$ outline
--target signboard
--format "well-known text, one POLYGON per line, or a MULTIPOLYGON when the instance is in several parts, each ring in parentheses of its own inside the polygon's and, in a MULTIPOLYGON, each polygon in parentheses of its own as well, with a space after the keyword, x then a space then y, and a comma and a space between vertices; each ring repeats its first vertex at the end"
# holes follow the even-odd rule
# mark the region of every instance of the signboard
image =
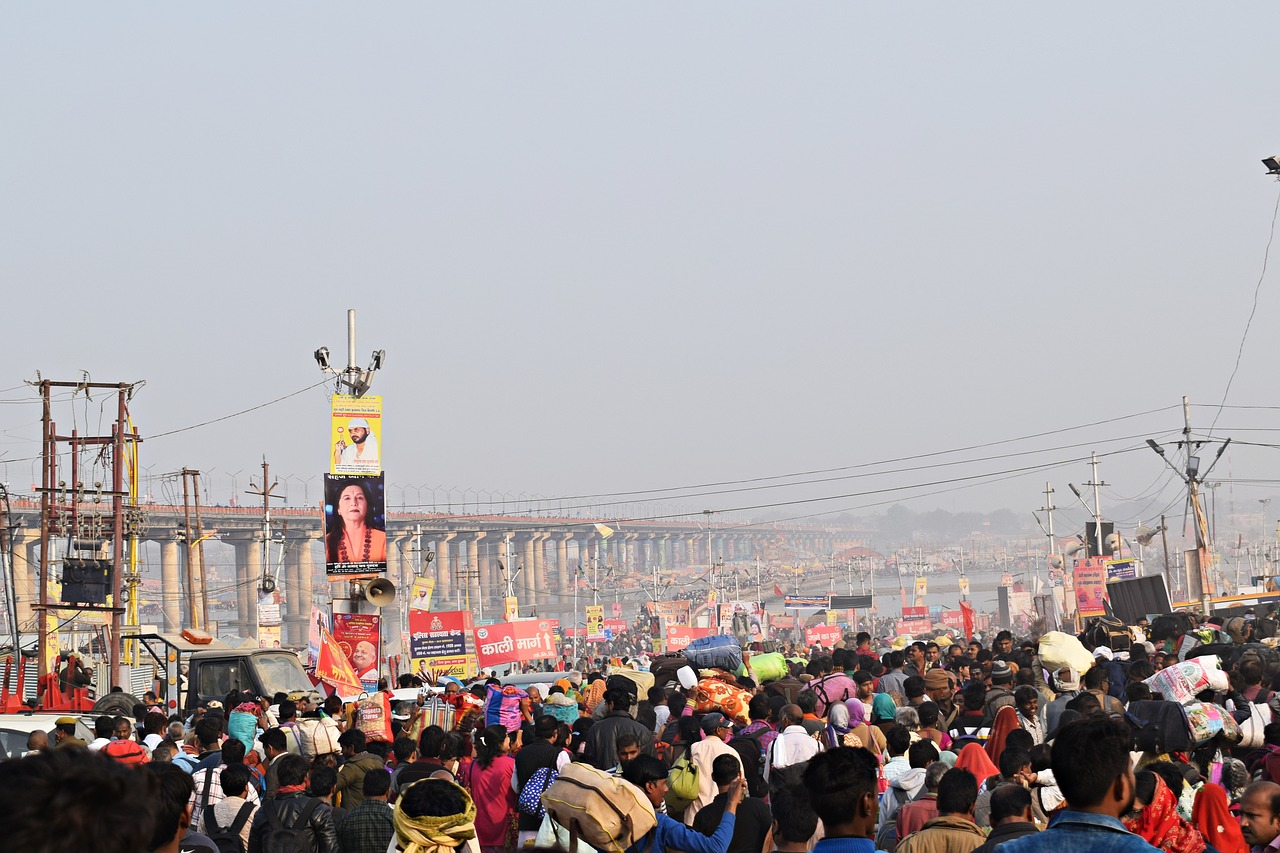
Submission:
POLYGON ((603 605, 589 605, 585 607, 587 640, 604 640, 604 626, 603 605))
POLYGON ((611 614, 613 618, 618 619, 622 618, 622 607, 620 602, 614 602, 611 606, 611 614))
POLYGON ((961 577, 958 582, 960 595, 967 597, 970 593, 970 580, 966 577, 961 577))
POLYGON ((915 606, 911 607, 902 607, 902 615, 904 619, 921 618, 929 618, 929 609, 925 606, 915 606))
POLYGON ((431 675, 433 680, 446 675, 455 677, 462 680, 472 677, 478 672, 479 666, 475 655, 464 655, 456 657, 442 657, 426 659, 420 659, 414 662, 418 673, 431 675))
POLYGON ((408 608, 412 610, 429 611, 435 584, 434 578, 415 578, 411 587, 408 608))
POLYGON ((685 649, 694 639, 711 635, 711 628, 700 628, 684 625, 668 626, 666 638, 668 654, 685 649))
POLYGON ((505 621, 510 622, 515 621, 519 616, 518 599, 514 596, 508 596, 504 598, 504 617, 505 621))
POLYGON ((1131 558, 1115 559, 1106 561, 1106 576, 1108 582, 1118 580, 1130 580, 1137 577, 1135 561, 1131 558))
POLYGON ((676 601, 665 601, 649 604, 651 611, 661 618, 679 622, 687 622, 690 611, 691 604, 690 600, 680 600, 676 601))
POLYGON ((829 597, 829 607, 837 610, 846 609, 862 609, 871 608, 874 598, 870 595, 833 595, 829 597))
POLYGON ((367 396, 333 395, 331 411, 331 460, 330 475, 377 475, 383 470, 380 452, 380 443, 382 435, 382 398, 378 396, 367 396))
POLYGON ((376 690, 379 677, 380 616, 373 614, 359 614, 335 613, 333 637, 352 667, 365 690, 376 690))
POLYGON ((320 645, 322 641, 322 631, 331 634, 331 620, 327 611, 314 605, 311 609, 306 667, 311 668, 317 665, 319 658, 320 645))
POLYGON ((784 598, 784 609, 822 609, 829 607, 829 596, 810 596, 786 595, 784 598))
POLYGON ((902 617, 897 624, 897 631, 899 635, 912 635, 927 632, 932 629, 932 620, 929 614, 929 608, 924 606, 902 607, 902 617))
POLYGON ((275 592, 261 596, 258 602, 258 620, 259 626, 279 626, 281 622, 280 605, 277 601, 275 592))
POLYGON ((826 625, 805 628, 805 641, 808 646, 821 645, 829 649, 842 639, 843 631, 837 626, 826 625))
POLYGON ((626 630, 627 624, 625 620, 617 618, 605 618, 603 621, 604 630, 612 632, 616 634, 626 630))
MULTIPOLYGON (((475 656, 467 654, 467 636, 473 625, 470 611, 455 611, 433 612, 411 609, 408 614, 409 630, 409 651, 415 671, 427 670, 437 674, 457 674, 457 670, 467 665, 469 656, 473 661, 475 656)), ((467 675, 474 673, 477 667, 473 664, 471 668, 462 670, 462 674, 467 675)))
POLYGON ((378 576, 387 570, 387 545, 385 529, 384 477, 380 474, 375 476, 324 475, 325 495, 325 552, 326 572, 331 580, 378 576))
POLYGON ((276 649, 281 648, 281 628, 279 624, 274 625, 260 625, 258 635, 259 647, 265 649, 272 648, 276 649))
POLYGON ((828 609, 826 616, 826 624, 829 626, 835 626, 837 623, 838 612, 833 609, 828 609))
POLYGON ((920 597, 927 595, 928 581, 926 577, 917 577, 915 580, 915 596, 920 597))
POLYGON ((943 610, 941 614, 941 622, 945 625, 950 628, 962 629, 964 625, 962 610, 943 610))
POLYGON ((1083 617, 1105 615, 1106 585, 1106 559, 1099 557, 1092 557, 1082 560, 1075 560, 1073 566, 1074 588, 1078 614, 1083 617))
POLYGON ((496 623, 475 628, 474 633, 479 663, 483 668, 519 662, 550 658, 557 655, 549 619, 496 623))

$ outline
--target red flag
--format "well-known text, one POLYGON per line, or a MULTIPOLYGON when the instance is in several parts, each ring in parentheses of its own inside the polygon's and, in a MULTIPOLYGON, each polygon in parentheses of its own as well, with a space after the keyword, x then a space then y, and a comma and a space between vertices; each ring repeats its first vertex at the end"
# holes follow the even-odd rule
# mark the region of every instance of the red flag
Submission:
POLYGON ((965 637, 970 638, 974 635, 974 622, 975 612, 972 604, 966 601, 961 601, 960 606, 962 615, 963 627, 965 637))
POLYGON ((775 595, 782 597, 784 596, 784 593, 780 586, 775 583, 774 590, 775 595))
POLYGON ((357 675, 342 649, 325 628, 320 625, 320 647, 316 669, 316 677, 331 685, 337 691, 343 691, 350 695, 358 695, 363 689, 357 675))

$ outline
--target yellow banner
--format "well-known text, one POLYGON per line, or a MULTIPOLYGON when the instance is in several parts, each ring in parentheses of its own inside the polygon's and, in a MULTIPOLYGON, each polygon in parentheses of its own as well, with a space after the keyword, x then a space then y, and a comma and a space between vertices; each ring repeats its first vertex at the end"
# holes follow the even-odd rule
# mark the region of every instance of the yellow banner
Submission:
POLYGON ((378 475, 382 470, 380 447, 382 436, 382 398, 378 396, 364 396, 334 395, 332 399, 331 420, 331 474, 378 475))
POLYGON ((969 578, 963 577, 959 579, 959 591, 962 596, 968 596, 970 593, 970 583, 969 578))
POLYGON ((436 580, 429 578, 416 578, 411 585, 409 608, 414 610, 429 611, 436 580))
POLYGON ((518 599, 514 596, 504 597, 504 621, 509 622, 515 621, 519 617, 518 604, 518 599))
POLYGON ((918 577, 915 581, 915 594, 918 596, 923 596, 927 594, 928 580, 924 577, 918 577))
POLYGON ((833 626, 837 624, 837 620, 838 612, 833 609, 827 609, 827 619, 826 621, 828 626, 833 626))
POLYGON ((604 609, 602 605, 591 605, 585 607, 587 639, 591 640, 604 639, 604 628, 603 624, 604 618, 604 609))

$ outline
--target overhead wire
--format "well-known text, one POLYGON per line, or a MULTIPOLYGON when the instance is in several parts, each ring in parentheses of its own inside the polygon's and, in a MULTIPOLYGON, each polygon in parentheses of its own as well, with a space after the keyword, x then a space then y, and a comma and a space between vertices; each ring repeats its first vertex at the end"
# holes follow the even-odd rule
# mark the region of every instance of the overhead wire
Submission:
POLYGON ((1278 190, 1267 242, 1264 251, 1262 267, 1253 295, 1252 304, 1239 345, 1232 371, 1226 384, 1220 404, 1209 429, 1209 434, 1212 435, 1227 399, 1241 362, 1246 341, 1257 310, 1261 286, 1266 274, 1270 250, 1275 234, 1277 218, 1280 213, 1280 190, 1278 190))

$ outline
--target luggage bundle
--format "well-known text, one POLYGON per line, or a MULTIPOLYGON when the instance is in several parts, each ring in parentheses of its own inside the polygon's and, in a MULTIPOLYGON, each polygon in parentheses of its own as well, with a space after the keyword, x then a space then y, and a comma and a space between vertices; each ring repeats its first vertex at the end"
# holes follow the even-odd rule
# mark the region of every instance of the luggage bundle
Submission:
POLYGON ((570 833, 569 853, 576 853, 578 838, 603 853, 623 853, 655 828, 656 820, 654 809, 644 792, 622 779, 582 763, 569 763, 547 788, 541 797, 547 816, 570 833))
POLYGON ((693 698, 694 708, 697 713, 707 713, 713 711, 719 711, 742 726, 750 722, 748 710, 751 693, 718 677, 707 677, 699 680, 693 698))
POLYGON ((1222 670, 1220 660, 1216 656, 1209 655, 1185 660, 1175 665, 1161 670, 1143 682, 1150 687, 1152 693, 1159 693, 1166 699, 1185 705, 1195 702, 1197 694, 1205 690, 1225 691, 1229 685, 1227 674, 1222 670))
POLYGON ((693 640, 684 650, 684 655, 696 668, 703 669, 717 668, 736 674, 743 665, 742 650, 736 638, 726 635, 711 635, 693 640))

